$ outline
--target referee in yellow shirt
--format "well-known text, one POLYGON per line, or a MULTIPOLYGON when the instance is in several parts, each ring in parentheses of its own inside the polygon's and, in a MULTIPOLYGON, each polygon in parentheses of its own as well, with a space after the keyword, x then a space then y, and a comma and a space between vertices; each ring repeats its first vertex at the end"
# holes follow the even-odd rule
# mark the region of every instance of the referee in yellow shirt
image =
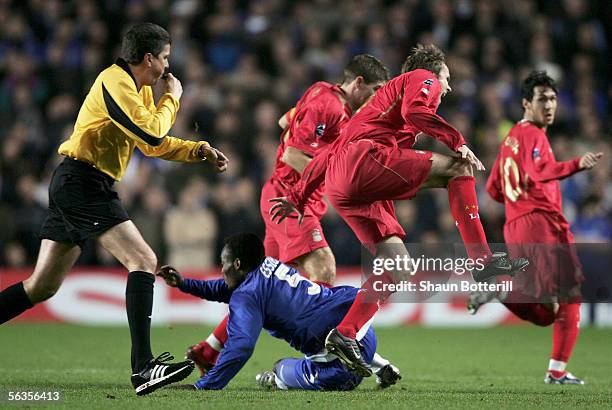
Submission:
POLYGON ((171 37, 162 27, 149 23, 141 23, 130 28, 123 38, 121 58, 99 74, 80 108, 72 136, 59 147, 58 153, 65 157, 54 173, 50 183, 48 215, 41 230, 42 242, 34 272, 27 280, 10 286, 0 293, 0 323, 4 323, 55 294, 67 273, 78 259, 84 241, 93 237, 129 271, 126 289, 126 307, 132 343, 131 357, 132 383, 138 395, 147 394, 162 386, 184 379, 193 371, 193 362, 167 363, 172 359, 167 352, 154 359, 150 345, 150 327, 153 298, 153 287, 157 258, 129 217, 113 188, 114 182, 122 178, 135 148, 150 156, 181 162, 208 162, 220 172, 226 169, 228 161, 224 154, 204 142, 188 141, 166 135, 175 121, 183 89, 180 81, 170 74, 164 75, 168 67, 171 44, 171 37), (165 93, 155 105, 152 88, 161 78, 165 83, 165 93))

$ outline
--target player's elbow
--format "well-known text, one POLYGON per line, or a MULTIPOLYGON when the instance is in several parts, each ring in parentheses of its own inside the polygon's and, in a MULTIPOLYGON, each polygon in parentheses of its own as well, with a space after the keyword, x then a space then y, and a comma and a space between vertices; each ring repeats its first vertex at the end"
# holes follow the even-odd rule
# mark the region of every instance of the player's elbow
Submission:
POLYGON ((288 125, 288 123, 284 115, 278 120, 278 124, 281 129, 285 129, 288 125))
POLYGON ((166 136, 170 129, 170 127, 162 123, 159 119, 154 117, 152 118, 143 125, 143 129, 152 137, 161 142, 165 136, 166 136))
POLYGON ((284 151, 282 156, 281 158, 281 162, 285 163, 295 169, 298 158, 297 159, 298 156, 295 149, 291 147, 287 147, 284 151))
POLYGON ((239 346, 238 350, 242 361, 245 362, 251 357, 254 351, 254 346, 250 345, 239 346))

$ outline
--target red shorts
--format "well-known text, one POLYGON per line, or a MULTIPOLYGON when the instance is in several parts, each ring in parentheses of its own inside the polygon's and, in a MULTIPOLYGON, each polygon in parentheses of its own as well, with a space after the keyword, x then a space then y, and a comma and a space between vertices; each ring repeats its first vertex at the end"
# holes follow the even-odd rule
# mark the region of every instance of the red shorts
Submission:
POLYGON ((305 211, 305 216, 301 225, 297 224, 297 217, 293 216, 287 218, 278 225, 270 219, 269 211, 272 205, 269 201, 269 199, 282 196, 286 196, 286 192, 275 183, 268 181, 262 189, 260 200, 260 209, 266 227, 265 232, 264 245, 266 255, 273 257, 285 263, 290 263, 302 256, 320 248, 328 247, 328 244, 324 236, 319 219, 310 212, 307 207, 305 211))
POLYGON ((549 302, 554 299, 567 301, 571 299, 575 301, 579 299, 580 284, 584 279, 581 265, 574 246, 574 238, 564 217, 553 213, 536 211, 522 216, 504 225, 504 237, 511 257, 525 257, 529 259, 530 264, 526 272, 518 274, 514 279, 513 288, 520 293, 537 298, 541 302, 549 302))
POLYGON ((429 175, 432 165, 431 152, 384 146, 367 139, 350 143, 331 159, 326 175, 326 195, 338 213, 352 229, 362 244, 367 246, 379 243, 384 239, 391 236, 405 237, 405 232, 397 220, 394 209, 393 200, 410 199, 414 197, 429 175))

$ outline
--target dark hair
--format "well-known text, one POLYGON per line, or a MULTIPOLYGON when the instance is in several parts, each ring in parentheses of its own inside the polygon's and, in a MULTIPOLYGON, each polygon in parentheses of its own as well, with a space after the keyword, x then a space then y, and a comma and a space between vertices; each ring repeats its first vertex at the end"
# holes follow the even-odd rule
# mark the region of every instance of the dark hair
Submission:
POLYGON ((375 84, 389 81, 389 71, 379 59, 371 55, 365 54, 360 54, 353 57, 344 68, 344 73, 343 82, 347 83, 354 80, 358 76, 362 76, 366 84, 375 84))
POLYGON ((139 23, 130 27, 123 37, 121 49, 121 57, 130 64, 139 64, 144 58, 145 54, 150 53, 155 56, 159 55, 162 51, 165 45, 171 44, 171 38, 169 34, 164 28, 152 23, 139 23))
POLYGON ((523 82, 521 88, 521 97, 529 101, 533 100, 534 92, 534 88, 537 86, 542 86, 550 88, 558 95, 558 92, 555 80, 549 76, 548 76, 546 71, 538 70, 533 70, 523 82))
POLYGON ((443 64, 445 63, 445 54, 439 48, 432 44, 426 45, 419 44, 412 49, 402 66, 401 72, 404 73, 418 69, 425 69, 437 75, 439 74, 443 64))
POLYGON ((252 233, 240 233, 227 237, 224 241, 224 245, 231 256, 232 259, 238 258, 241 262, 241 270, 251 271, 257 268, 263 261, 265 257, 264 247, 260 238, 256 235, 252 233))

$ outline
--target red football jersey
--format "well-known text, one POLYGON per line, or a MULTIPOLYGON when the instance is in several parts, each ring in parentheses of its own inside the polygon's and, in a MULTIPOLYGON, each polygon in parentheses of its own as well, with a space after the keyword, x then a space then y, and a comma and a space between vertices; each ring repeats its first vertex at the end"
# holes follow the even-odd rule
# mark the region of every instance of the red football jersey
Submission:
POLYGON ((378 90, 371 100, 361 108, 348 123, 340 145, 359 139, 371 139, 384 145, 411 148, 416 140, 415 136, 421 130, 444 143, 455 151, 465 142, 460 133, 441 118, 435 114, 441 100, 441 87, 435 74, 427 70, 417 69, 394 78, 378 90))
POLYGON ((466 142, 461 133, 436 114, 441 98, 441 86, 435 74, 426 70, 418 69, 401 75, 391 80, 378 90, 374 96, 348 121, 339 139, 329 148, 324 156, 320 155, 308 165, 300 182, 290 193, 288 199, 302 211, 305 200, 311 196, 311 192, 324 181, 328 158, 346 144, 361 139, 370 139, 382 145, 404 148, 412 148, 420 131, 442 142, 455 151, 466 142))
POLYGON ((487 182, 487 191, 496 201, 505 203, 506 213, 506 223, 536 210, 556 213, 562 215, 562 201, 559 181, 579 171, 580 156, 568 162, 557 162, 555 158, 546 135, 542 129, 523 119, 516 124, 502 142, 500 150, 487 182))
MULTIPOLYGON (((300 180, 300 174, 288 165, 281 161, 284 152, 287 147, 293 147, 303 152, 309 156, 314 157, 326 147, 337 139, 343 126, 347 123, 353 113, 344 96, 345 92, 337 85, 333 85, 326 82, 317 82, 308 89, 297 103, 289 120, 289 125, 282 134, 280 144, 277 150, 275 167, 270 181, 278 184, 287 191, 300 180)), ((311 211, 318 217, 322 216, 326 210, 326 204, 322 201, 323 193, 323 186, 320 186, 311 196, 308 204, 311 211)))

